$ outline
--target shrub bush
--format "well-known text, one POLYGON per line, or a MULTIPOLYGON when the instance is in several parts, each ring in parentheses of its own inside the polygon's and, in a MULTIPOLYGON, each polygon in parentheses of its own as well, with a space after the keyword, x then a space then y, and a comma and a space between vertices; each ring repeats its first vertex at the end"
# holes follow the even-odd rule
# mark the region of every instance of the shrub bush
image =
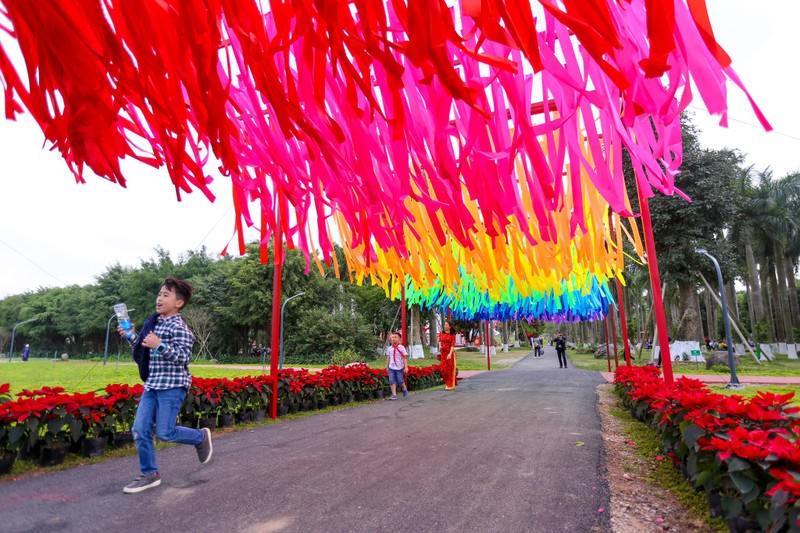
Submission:
POLYGON ((359 356, 354 350, 350 349, 345 349, 343 350, 339 350, 333 353, 331 357, 331 364, 339 366, 345 366, 345 365, 357 362, 360 360, 359 356))
POLYGON ((293 359, 302 357, 321 356, 326 357, 322 364, 330 362, 330 358, 334 353, 345 350, 350 350, 357 354, 359 360, 374 360, 378 355, 375 349, 379 340, 372 333, 372 329, 360 314, 347 312, 330 313, 322 309, 312 309, 302 316, 299 327, 292 332, 288 332, 285 341, 285 351, 288 361, 290 353, 293 359))

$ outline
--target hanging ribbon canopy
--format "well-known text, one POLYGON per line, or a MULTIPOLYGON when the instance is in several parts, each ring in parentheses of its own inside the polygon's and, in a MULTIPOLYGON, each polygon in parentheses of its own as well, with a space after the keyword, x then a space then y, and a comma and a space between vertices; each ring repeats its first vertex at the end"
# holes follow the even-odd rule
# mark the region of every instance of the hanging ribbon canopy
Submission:
MULTIPOLYGON (((458 2, 439 0, 164 0, 144 2, 65 0, 58 2, 0 1, 0 24, 19 48, 0 47, 0 71, 7 119, 29 111, 80 182, 86 168, 125 187, 127 178, 119 163, 126 156, 155 167, 166 167, 178 195, 198 190, 213 200, 211 171, 231 179, 240 252, 244 252, 243 226, 259 226, 264 248, 279 226, 289 245, 302 248, 310 265, 318 248, 329 262, 335 241, 329 223, 335 219, 357 276, 374 275, 382 285, 409 274, 415 288, 450 287, 460 260, 477 281, 503 274, 529 297, 573 279, 567 260, 576 257, 600 286, 621 269, 619 256, 602 247, 596 209, 631 216, 622 175, 623 148, 627 150, 644 194, 675 194, 674 177, 681 163, 680 114, 693 99, 692 84, 710 111, 726 120, 726 81, 745 90, 713 36, 703 0, 465 0, 458 2), (536 254, 541 276, 523 280, 516 261, 522 252, 536 254), (10 58, 20 55, 24 66, 22 77, 10 58), (553 280, 543 273, 548 268, 559 269, 553 280), (430 259, 435 246, 446 250, 430 259)), ((753 109, 767 130, 769 125, 753 103, 753 109)))
POLYGON ((449 292, 438 286, 422 291, 415 289, 408 282, 406 286, 406 301, 410 304, 419 304, 422 309, 450 309, 452 318, 474 320, 539 320, 551 322, 572 322, 601 319, 607 314, 613 299, 606 282, 600 282, 592 276, 579 280, 576 275, 569 281, 561 283, 558 287, 544 291, 536 291, 529 296, 523 297, 516 291, 513 281, 509 280, 499 295, 490 294, 480 291, 473 282, 473 278, 465 274, 464 278, 453 296, 448 296, 449 292))

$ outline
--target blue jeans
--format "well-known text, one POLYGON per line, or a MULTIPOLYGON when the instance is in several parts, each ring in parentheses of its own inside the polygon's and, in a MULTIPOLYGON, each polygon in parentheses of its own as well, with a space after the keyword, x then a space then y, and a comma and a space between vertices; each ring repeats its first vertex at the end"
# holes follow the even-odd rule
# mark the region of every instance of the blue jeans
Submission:
POLYGON ((155 424, 155 437, 164 442, 176 442, 184 444, 198 445, 203 439, 203 431, 176 425, 177 417, 187 392, 184 388, 179 387, 163 390, 145 390, 140 400, 132 430, 138 453, 141 472, 145 474, 152 474, 158 471, 156 463, 153 429, 155 424))

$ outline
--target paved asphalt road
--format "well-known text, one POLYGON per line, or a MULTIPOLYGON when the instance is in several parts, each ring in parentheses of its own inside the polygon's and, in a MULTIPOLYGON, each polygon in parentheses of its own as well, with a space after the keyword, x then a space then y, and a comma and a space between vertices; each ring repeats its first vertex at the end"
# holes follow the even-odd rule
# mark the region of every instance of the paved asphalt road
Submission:
POLYGON ((558 368, 554 350, 548 346, 544 359, 525 358, 509 370, 485 373, 466 380, 452 393, 441 390, 417 393, 398 401, 385 401, 215 438, 212 463, 200 467, 193 447, 181 446, 159 452, 162 486, 136 495, 123 495, 121 488, 137 475, 137 461, 132 457, 0 484, 0 532, 42 531, 148 531, 213 532, 325 531, 582 532, 608 530, 607 510, 609 499, 595 389, 603 380, 598 373, 558 368))

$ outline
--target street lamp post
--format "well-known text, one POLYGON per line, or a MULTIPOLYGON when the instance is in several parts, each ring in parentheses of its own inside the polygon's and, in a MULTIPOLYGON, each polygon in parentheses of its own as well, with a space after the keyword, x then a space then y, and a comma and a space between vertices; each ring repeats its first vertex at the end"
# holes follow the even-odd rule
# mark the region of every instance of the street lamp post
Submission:
MULTIPOLYGON (((105 339, 104 355, 103 360, 103 365, 106 365, 108 345, 109 341, 110 325, 111 321, 117 316, 114 314, 107 320, 107 327, 105 339)), ((128 312, 130 313, 136 310, 134 309, 129 309, 128 312)))
POLYGON ((33 319, 29 319, 18 323, 14 325, 12 331, 12 335, 10 345, 10 350, 8 356, 8 361, 11 362, 11 360, 14 348, 15 333, 18 326, 37 320, 35 318, 33 319))
POLYGON ((284 326, 284 322, 283 318, 285 306, 292 300, 299 297, 304 295, 305 291, 289 297, 281 306, 280 319, 280 328, 279 351, 279 369, 282 369, 283 365, 284 357, 283 338, 284 326))
POLYGON ((726 298, 723 279, 720 266, 716 258, 710 254, 707 250, 701 248, 694 250, 698 253, 706 256, 712 260, 716 270, 721 297, 721 301, 724 327, 726 336, 726 340, 730 370, 730 381, 725 387, 729 389, 739 389, 743 388, 737 377, 733 350, 733 346, 726 298))

